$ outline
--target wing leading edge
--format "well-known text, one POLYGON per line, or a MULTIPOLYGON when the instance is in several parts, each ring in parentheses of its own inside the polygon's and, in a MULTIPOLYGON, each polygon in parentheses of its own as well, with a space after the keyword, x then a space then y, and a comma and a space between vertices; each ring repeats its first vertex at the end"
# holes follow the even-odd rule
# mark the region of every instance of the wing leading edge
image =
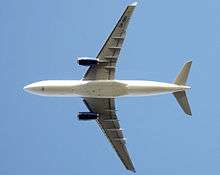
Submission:
POLYGON ((128 152, 126 146, 126 141, 123 134, 122 130, 120 127, 119 121, 116 114, 115 109, 115 100, 111 98, 84 98, 84 102, 87 107, 90 111, 91 112, 99 114, 99 116, 97 120, 96 120, 101 129, 109 141, 111 143, 117 154, 126 168, 131 171, 135 172, 135 169, 131 160, 128 152))
POLYGON ((115 78, 115 70, 117 61, 126 35, 126 30, 131 17, 134 10, 137 4, 136 2, 129 5, 128 5, 123 14, 117 23, 113 30, 109 36, 98 54, 96 58, 99 62, 100 63, 94 66, 90 66, 83 78, 83 80, 111 80, 115 78))

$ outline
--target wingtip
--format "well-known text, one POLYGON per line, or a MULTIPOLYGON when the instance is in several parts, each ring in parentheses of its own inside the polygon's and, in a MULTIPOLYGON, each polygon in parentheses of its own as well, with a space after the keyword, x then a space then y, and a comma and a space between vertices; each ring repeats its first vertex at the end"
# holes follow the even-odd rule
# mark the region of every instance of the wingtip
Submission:
POLYGON ((138 2, 137 1, 132 3, 128 6, 137 6, 138 2))
POLYGON ((185 63, 189 64, 192 64, 192 60, 189 60, 185 63))
POLYGON ((192 112, 190 111, 186 113, 190 119, 192 116, 192 112))
POLYGON ((129 167, 131 168, 125 168, 128 170, 134 173, 136 173, 136 171, 134 167, 129 167))
POLYGON ((184 65, 188 65, 191 66, 192 64, 192 60, 190 59, 187 61, 186 61, 184 65))
POLYGON ((134 169, 129 170, 132 171, 134 173, 136 173, 136 170, 134 169))

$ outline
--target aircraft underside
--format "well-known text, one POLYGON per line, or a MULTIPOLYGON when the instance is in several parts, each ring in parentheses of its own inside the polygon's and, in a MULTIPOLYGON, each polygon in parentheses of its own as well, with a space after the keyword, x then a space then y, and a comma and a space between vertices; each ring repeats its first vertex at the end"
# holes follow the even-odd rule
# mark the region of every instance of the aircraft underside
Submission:
POLYGON ((49 80, 45 81, 42 81, 28 85, 24 89, 32 93, 37 95, 48 96, 77 96, 97 98, 114 98, 120 96, 142 96, 155 95, 163 93, 168 93, 185 90, 190 88, 187 86, 182 86, 174 84, 164 83, 151 81, 123 80, 107 80, 100 81, 102 80, 93 81, 71 80, 49 80))
POLYGON ((88 68, 81 80, 50 80, 33 83, 24 87, 24 90, 37 95, 46 96, 65 96, 69 97, 78 96, 83 97, 83 101, 88 109, 86 112, 81 112, 77 115, 79 120, 95 120, 108 140, 111 144, 121 161, 128 170, 135 172, 134 166, 127 149, 126 142, 119 120, 116 113, 115 101, 114 97, 125 96, 144 96, 161 94, 166 93, 172 93, 176 99, 183 111, 190 116, 192 115, 190 107, 187 98, 185 90, 189 89, 190 87, 186 85, 187 80, 192 61, 188 61, 177 76, 173 83, 164 83, 152 81, 124 80, 115 80, 115 74, 117 66, 116 66, 119 55, 125 40, 127 28, 133 12, 137 4, 136 2, 128 5, 104 44, 98 53, 94 58, 86 57, 80 57, 77 61, 79 65, 88 66, 88 68))

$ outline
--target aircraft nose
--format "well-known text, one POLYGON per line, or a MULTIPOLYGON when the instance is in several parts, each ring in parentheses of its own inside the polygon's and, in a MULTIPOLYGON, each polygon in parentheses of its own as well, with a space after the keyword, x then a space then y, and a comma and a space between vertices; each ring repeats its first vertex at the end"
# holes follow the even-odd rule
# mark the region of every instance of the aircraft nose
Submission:
POLYGON ((33 83, 25 86, 24 86, 23 90, 30 93, 37 94, 41 93, 41 91, 44 91, 44 87, 37 85, 39 84, 33 83))
POLYGON ((24 86, 23 90, 27 92, 31 91, 31 86, 29 85, 25 85, 27 86, 24 86))
POLYGON ((27 92, 33 92, 37 90, 37 88, 34 84, 31 84, 24 86, 23 90, 27 92))

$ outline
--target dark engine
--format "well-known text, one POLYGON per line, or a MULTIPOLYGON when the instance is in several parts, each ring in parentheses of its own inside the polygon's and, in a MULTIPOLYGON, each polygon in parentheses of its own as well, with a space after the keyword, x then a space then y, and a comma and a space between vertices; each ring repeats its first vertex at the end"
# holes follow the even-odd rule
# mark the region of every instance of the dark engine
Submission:
POLYGON ((98 118, 98 114, 90 112, 79 112, 78 115, 77 114, 79 120, 94 120, 98 118))
POLYGON ((78 58, 77 62, 79 63, 77 64, 84 66, 88 66, 97 65, 98 64, 98 60, 91 58, 85 57, 83 58, 78 58))

